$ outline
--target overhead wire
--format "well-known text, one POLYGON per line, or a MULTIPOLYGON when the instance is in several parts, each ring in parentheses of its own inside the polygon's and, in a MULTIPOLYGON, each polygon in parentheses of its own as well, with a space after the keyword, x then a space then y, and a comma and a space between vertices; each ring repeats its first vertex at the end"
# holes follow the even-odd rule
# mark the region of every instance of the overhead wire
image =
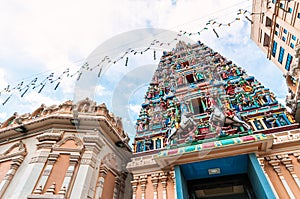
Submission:
MULTIPOLYGON (((199 34, 203 31, 208 29, 215 24, 218 24, 218 26, 229 26, 236 21, 240 20, 240 18, 235 18, 235 19, 226 24, 220 23, 215 20, 211 20, 207 21, 206 25, 199 31, 192 33, 193 32, 188 32, 181 30, 177 35, 177 36, 168 42, 161 41, 157 40, 153 40, 148 46, 148 47, 143 50, 139 50, 128 48, 121 56, 116 59, 111 58, 108 56, 104 56, 100 62, 94 66, 89 66, 89 63, 85 62, 76 72, 71 75, 71 72, 69 68, 65 69, 61 75, 57 77, 54 76, 54 72, 50 71, 51 73, 45 79, 38 83, 38 77, 45 76, 47 72, 42 72, 32 76, 35 78, 30 78, 30 77, 22 79, 22 81, 15 86, 16 87, 11 88, 11 84, 9 84, 0 92, 0 96, 4 93, 8 94, 11 93, 2 104, 5 105, 7 101, 11 98, 14 90, 20 93, 22 98, 28 91, 30 89, 40 88, 38 93, 41 93, 47 83, 53 84, 51 83, 57 82, 53 90, 56 90, 60 84, 63 78, 67 77, 71 77, 77 75, 77 81, 80 79, 84 70, 91 71, 99 67, 98 77, 100 77, 103 68, 104 67, 100 65, 106 62, 109 64, 114 64, 118 62, 126 57, 125 66, 129 65, 128 64, 128 57, 131 53, 131 55, 141 54, 141 55, 156 46, 157 47, 165 45, 169 46, 173 42, 177 40, 184 35, 193 36, 191 35, 199 34), (24 85, 25 79, 32 79, 28 84, 24 85)), ((247 20, 248 16, 245 14, 253 15, 250 11, 243 9, 239 9, 239 13, 236 15, 243 15, 247 20)), ((215 28, 211 28, 218 38, 219 36, 217 32, 216 32, 215 28)), ((241 3, 238 3, 227 8, 227 9, 232 8, 241 3)), ((156 51, 154 51, 154 60, 156 59, 155 55, 156 51)), ((209 16, 205 16, 200 18, 201 19, 209 16)), ((183 25, 179 25, 175 27, 179 27, 183 25)), ((195 20, 187 22, 190 23, 195 20)), ((225 10, 224 8, 220 10, 225 10)))

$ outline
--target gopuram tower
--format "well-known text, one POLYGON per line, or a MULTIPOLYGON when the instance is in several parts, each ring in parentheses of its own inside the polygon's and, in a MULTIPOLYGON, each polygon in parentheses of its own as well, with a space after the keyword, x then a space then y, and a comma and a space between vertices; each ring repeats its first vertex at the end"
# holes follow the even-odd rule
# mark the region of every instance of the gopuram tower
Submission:
POLYGON ((247 75, 244 69, 236 65, 202 43, 190 44, 179 42, 171 52, 164 52, 147 90, 136 125, 136 135, 134 141, 134 154, 127 168, 133 175, 132 186, 134 199, 146 199, 151 198, 158 199, 219 198, 295 198, 300 196, 300 137, 299 124, 295 123, 294 119, 276 99, 275 95, 252 76, 247 75))

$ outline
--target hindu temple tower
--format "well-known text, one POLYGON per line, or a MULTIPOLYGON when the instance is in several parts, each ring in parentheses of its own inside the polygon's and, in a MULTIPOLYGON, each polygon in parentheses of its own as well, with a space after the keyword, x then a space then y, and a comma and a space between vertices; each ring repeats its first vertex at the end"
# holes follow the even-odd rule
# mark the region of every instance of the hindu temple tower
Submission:
POLYGON ((159 199, 176 198, 180 199, 195 198, 296 198, 300 196, 300 149, 299 145, 300 139, 299 125, 294 119, 278 101, 273 93, 252 76, 247 75, 246 71, 199 41, 192 45, 180 41, 172 51, 164 52, 147 90, 136 125, 136 135, 134 141, 134 155, 126 168, 134 175, 131 183, 133 191, 133 198, 152 198, 159 199))

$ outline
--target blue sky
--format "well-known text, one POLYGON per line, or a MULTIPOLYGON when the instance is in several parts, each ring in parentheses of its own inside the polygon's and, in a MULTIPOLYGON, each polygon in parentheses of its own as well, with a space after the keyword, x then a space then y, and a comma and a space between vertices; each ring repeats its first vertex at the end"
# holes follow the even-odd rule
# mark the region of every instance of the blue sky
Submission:
MULTIPOLYGON (((237 10, 241 8, 251 10, 252 1, 244 0, 225 0, 149 1, 128 0, 122 1, 72 0, 30 0, 24 1, 18 0, 2 1, 0 8, 0 91, 9 84, 14 85, 23 80, 30 81, 35 77, 44 78, 52 72, 59 74, 67 68, 74 73, 98 46, 118 35, 141 28, 165 29, 171 31, 185 30, 189 32, 196 32, 202 29, 210 18, 223 23, 227 23, 236 17, 237 10)), ((243 18, 229 27, 216 28, 220 38, 216 37, 212 31, 205 31, 199 36, 190 37, 195 41, 200 40, 238 65, 245 68, 248 73, 254 76, 277 95, 278 99, 283 103, 287 91, 281 72, 266 57, 250 39, 250 23, 243 18)), ((114 102, 115 92, 125 81, 124 77, 131 77, 135 81, 134 77, 130 76, 141 68, 154 68, 162 51, 157 50, 157 59, 153 61, 153 53, 146 53, 142 55, 129 57, 128 67, 124 66, 124 60, 112 66, 100 80, 95 77, 89 96, 99 103, 105 102, 109 108, 115 112, 129 112, 128 126, 133 126, 130 120, 134 120, 142 102, 141 97, 151 76, 150 71, 145 74, 144 82, 140 82, 132 87, 127 86, 134 89, 129 94, 130 98, 124 102, 125 107, 114 110, 114 102)), ((78 96, 78 82, 73 78, 64 79, 56 91, 52 88, 56 85, 49 85, 39 94, 35 91, 30 90, 22 99, 16 92, 4 106, 0 105, 0 121, 4 121, 15 112, 22 113, 32 112, 43 103, 47 105, 58 104, 78 96)), ((0 99, 1 105, 9 95, 1 94, 0 99)), ((131 137, 135 133, 129 129, 131 137)), ((149 44, 145 41, 145 47, 149 44)), ((119 40, 120 46, 123 41, 119 40)))

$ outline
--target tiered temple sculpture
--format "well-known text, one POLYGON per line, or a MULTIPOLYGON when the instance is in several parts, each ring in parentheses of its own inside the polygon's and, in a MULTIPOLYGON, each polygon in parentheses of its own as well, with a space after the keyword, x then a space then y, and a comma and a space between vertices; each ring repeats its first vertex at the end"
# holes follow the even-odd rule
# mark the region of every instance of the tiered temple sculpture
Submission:
MULTIPOLYGON (((249 198, 277 197, 283 187, 289 197, 296 194, 288 191, 290 185, 281 184, 274 188, 274 181, 268 177, 269 173, 264 174, 264 170, 259 166, 258 159, 262 162, 271 160, 272 148, 282 142, 277 139, 282 135, 292 133, 291 138, 299 139, 298 125, 282 105, 278 103, 274 94, 260 83, 255 77, 247 75, 246 71, 225 58, 202 43, 188 44, 180 41, 172 51, 163 54, 146 93, 136 125, 136 134, 133 145, 134 151, 133 158, 127 167, 133 174, 134 179, 132 182, 133 198, 143 198, 147 197, 162 198, 194 198, 215 197, 219 194, 228 195, 244 194, 249 198), (241 178, 249 182, 246 187, 244 181, 234 182, 245 186, 238 192, 232 181, 233 192, 224 193, 216 188, 217 184, 212 184, 205 187, 202 182, 209 178, 219 179, 223 181, 241 174, 245 175, 241 178), (241 168, 235 164, 241 161, 241 168), (255 185, 254 180, 260 181, 255 185), (264 190, 258 192, 256 188, 264 190)), ((299 181, 300 173, 297 173, 295 179, 299 190, 299 181)))

